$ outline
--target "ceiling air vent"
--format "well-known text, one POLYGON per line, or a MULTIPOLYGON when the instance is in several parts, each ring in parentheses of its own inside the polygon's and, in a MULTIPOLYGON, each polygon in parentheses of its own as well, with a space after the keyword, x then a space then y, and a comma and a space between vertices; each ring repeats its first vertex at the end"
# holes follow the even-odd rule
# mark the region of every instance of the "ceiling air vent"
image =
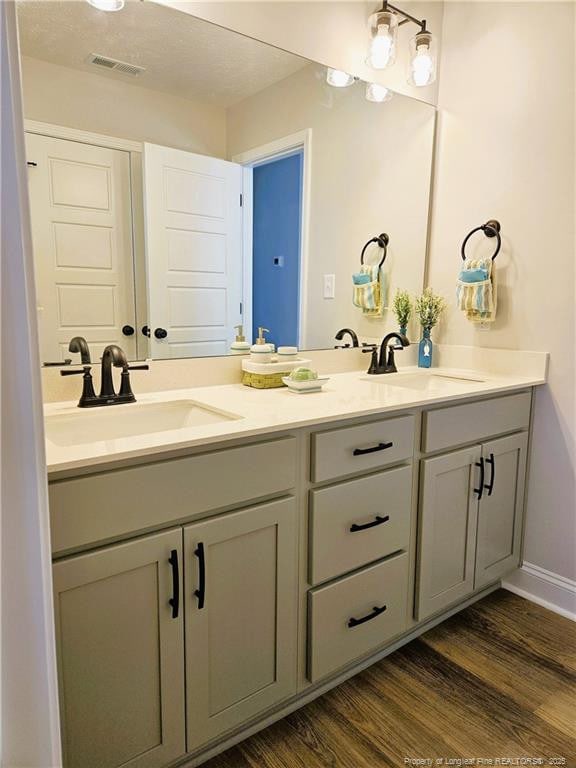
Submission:
POLYGON ((135 65, 97 54, 92 53, 87 59, 88 63, 113 71, 133 76, 137 76, 145 71, 145 67, 135 65))

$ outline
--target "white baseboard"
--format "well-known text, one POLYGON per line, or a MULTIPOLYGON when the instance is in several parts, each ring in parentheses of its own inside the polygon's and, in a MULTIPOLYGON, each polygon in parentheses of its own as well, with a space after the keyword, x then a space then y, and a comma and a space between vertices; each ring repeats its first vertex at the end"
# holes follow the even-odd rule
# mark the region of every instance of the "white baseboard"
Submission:
POLYGON ((576 622, 576 582, 549 571, 533 564, 525 562, 520 568, 508 576, 502 583, 502 587, 571 620, 576 622))

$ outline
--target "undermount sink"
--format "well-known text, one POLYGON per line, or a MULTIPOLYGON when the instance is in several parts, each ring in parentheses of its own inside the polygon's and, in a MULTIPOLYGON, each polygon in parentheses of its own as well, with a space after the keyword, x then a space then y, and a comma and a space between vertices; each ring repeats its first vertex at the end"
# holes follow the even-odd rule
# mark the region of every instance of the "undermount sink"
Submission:
POLYGON ((484 384, 485 380, 468 376, 463 376, 434 373, 407 373, 405 374, 398 373, 394 374, 376 375, 367 377, 371 381, 388 386, 403 388, 436 394, 456 392, 462 391, 463 386, 471 384, 484 384))
POLYGON ((176 400, 158 403, 141 403, 98 407, 91 409, 78 409, 72 412, 46 415, 45 423, 47 440, 58 446, 68 446, 133 437, 161 432, 185 429, 241 419, 241 416, 216 409, 191 400, 176 400))

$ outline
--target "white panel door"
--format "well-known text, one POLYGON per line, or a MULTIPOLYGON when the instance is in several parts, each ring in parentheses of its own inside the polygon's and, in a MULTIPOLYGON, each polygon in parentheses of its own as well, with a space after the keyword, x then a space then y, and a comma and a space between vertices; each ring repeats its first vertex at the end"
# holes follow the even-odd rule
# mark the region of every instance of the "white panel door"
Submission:
POLYGON ((217 355, 226 354, 234 337, 234 326, 242 322, 241 308, 242 294, 242 224, 241 209, 242 169, 240 165, 210 157, 150 144, 144 144, 144 181, 146 252, 148 283, 150 342, 153 358, 217 355))
POLYGON ((112 343, 120 345, 133 360, 136 355, 136 335, 127 336, 121 331, 125 325, 135 327, 134 281, 129 153, 27 133, 26 144, 29 167, 29 187, 42 361, 57 361, 68 357, 68 341, 75 335, 84 336, 90 344, 93 360, 97 360, 105 346, 112 343))

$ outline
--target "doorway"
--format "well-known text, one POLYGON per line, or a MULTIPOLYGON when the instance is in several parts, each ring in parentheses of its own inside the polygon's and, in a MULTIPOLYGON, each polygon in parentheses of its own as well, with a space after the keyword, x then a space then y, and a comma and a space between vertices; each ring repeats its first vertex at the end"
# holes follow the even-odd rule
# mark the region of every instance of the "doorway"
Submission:
POLYGON ((269 340, 278 345, 298 346, 300 337, 300 261, 301 243, 303 150, 299 149, 292 154, 273 159, 254 167, 252 211, 253 221, 252 326, 253 339, 257 337, 259 326, 270 328, 269 340))
POLYGON ((310 171, 312 130, 305 129, 232 156, 232 160, 243 166, 243 230, 244 316, 246 331, 255 340, 260 326, 271 329, 267 338, 277 345, 297 346, 301 349, 306 349, 307 333, 307 266, 311 175, 310 171))

